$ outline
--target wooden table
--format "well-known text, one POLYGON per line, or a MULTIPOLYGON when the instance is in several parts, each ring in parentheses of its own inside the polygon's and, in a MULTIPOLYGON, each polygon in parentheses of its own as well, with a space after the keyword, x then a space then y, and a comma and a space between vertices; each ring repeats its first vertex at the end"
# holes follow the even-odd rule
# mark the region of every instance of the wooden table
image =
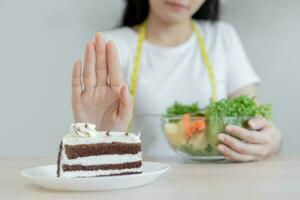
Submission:
POLYGON ((35 200, 48 199, 55 200, 64 199, 62 200, 93 199, 101 200, 118 199, 144 199, 158 200, 163 199, 182 199, 186 200, 193 199, 274 199, 288 200, 293 199, 300 199, 300 156, 277 156, 263 161, 250 163, 214 163, 210 162, 192 163, 185 163, 175 158, 149 158, 146 160, 158 161, 168 163, 171 167, 167 173, 151 184, 142 187, 117 191, 87 192, 66 192, 50 191, 33 185, 20 175, 21 169, 42 165, 54 164, 56 158, 1 158, 0 173, 0 200, 7 200, 30 199, 35 200))

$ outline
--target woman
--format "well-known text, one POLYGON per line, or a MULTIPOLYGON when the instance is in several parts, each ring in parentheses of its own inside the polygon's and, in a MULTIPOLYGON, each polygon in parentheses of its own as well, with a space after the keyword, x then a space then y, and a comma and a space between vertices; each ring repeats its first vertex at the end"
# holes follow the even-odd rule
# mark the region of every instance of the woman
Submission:
MULTIPOLYGON (((217 21, 220 3, 216 0, 184 0, 127 0, 122 27, 106 33, 105 37, 100 33, 96 33, 95 40, 88 43, 86 48, 82 75, 82 64, 78 60, 74 65, 72 83, 72 107, 75 121, 91 122, 97 125, 97 130, 120 130, 124 131, 128 128, 134 112, 133 123, 133 129, 142 133, 144 145, 144 153, 150 155, 170 155, 172 151, 167 144, 160 129, 160 123, 158 115, 164 113, 167 107, 177 101, 185 103, 199 102, 200 107, 207 106, 212 96, 217 100, 236 97, 242 95, 257 96, 256 84, 260 81, 248 61, 236 32, 229 24, 217 21)), ((250 130, 231 125, 226 127, 227 134, 219 134, 220 144, 217 149, 229 160, 234 161, 250 161, 259 160, 277 152, 280 148, 281 136, 280 131, 270 122, 262 118, 254 118, 249 121, 250 130)))

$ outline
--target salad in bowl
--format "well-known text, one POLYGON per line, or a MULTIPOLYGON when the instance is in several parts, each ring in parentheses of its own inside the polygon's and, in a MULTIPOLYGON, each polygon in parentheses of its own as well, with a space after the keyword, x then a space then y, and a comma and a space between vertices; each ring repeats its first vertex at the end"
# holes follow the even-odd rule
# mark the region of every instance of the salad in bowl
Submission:
POLYGON ((166 137, 170 145, 175 152, 183 158, 192 159, 220 159, 224 158, 221 153, 217 149, 217 145, 219 144, 218 137, 218 133, 225 133, 225 128, 228 124, 237 125, 248 129, 247 122, 248 120, 254 117, 263 117, 269 119, 272 117, 272 112, 271 105, 265 104, 257 105, 254 99, 246 96, 241 96, 233 99, 224 99, 216 102, 212 102, 204 109, 199 108, 198 104, 194 103, 190 105, 186 105, 176 102, 168 108, 166 112, 162 117, 162 127, 166 137))

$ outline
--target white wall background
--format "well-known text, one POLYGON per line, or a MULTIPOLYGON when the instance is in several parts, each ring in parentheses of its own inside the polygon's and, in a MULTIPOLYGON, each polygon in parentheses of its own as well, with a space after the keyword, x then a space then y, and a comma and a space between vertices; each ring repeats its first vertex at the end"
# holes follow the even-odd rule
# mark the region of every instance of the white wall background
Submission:
MULTIPOLYGON (((109 29, 117 25, 122 12, 123 0, 53 0, 49 1, 33 0, 0 0, 0 122, 0 156, 52 156, 56 154, 56 148, 61 138, 67 131, 72 119, 70 104, 70 78, 71 68, 74 60, 81 57, 85 43, 93 36, 94 32, 109 29)), ((284 152, 299 152, 300 148, 297 141, 300 141, 300 134, 297 127, 300 110, 299 78, 300 68, 299 56, 300 36, 300 1, 294 0, 225 0, 223 6, 223 18, 233 24, 239 32, 252 63, 263 80, 259 90, 263 101, 273 103, 275 112, 275 120, 283 132, 285 141, 284 152)))

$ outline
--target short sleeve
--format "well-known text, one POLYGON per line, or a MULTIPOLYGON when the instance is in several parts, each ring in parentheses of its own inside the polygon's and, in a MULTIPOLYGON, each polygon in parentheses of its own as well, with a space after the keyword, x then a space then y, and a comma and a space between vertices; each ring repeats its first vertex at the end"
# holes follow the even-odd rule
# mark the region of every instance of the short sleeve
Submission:
POLYGON ((224 51, 226 56, 225 56, 227 64, 227 92, 229 95, 246 86, 259 83, 260 79, 252 67, 245 52, 244 48, 238 35, 234 28, 229 24, 224 24, 223 31, 223 35, 225 43, 225 47, 224 51))

